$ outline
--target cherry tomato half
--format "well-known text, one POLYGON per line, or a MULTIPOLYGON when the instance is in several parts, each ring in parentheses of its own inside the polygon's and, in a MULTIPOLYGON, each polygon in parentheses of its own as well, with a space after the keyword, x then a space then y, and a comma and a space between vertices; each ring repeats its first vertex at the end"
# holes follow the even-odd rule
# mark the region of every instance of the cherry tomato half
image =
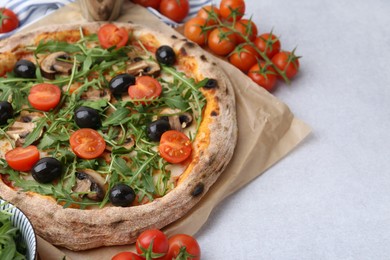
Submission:
POLYGON ((160 5, 161 0, 133 0, 131 1, 137 4, 141 5, 145 7, 151 7, 157 10, 158 10, 158 9, 160 5))
MULTIPOLYGON (((128 93, 131 99, 135 99, 137 100, 142 99, 149 100, 158 98, 161 94, 162 90, 162 87, 160 83, 155 79, 149 76, 141 76, 136 79, 136 84, 129 87, 128 89, 128 93)), ((136 106, 138 103, 145 105, 150 103, 144 101, 140 102, 135 101, 136 106)))
POLYGON ((128 32, 125 28, 121 27, 120 28, 113 24, 103 24, 99 29, 98 33, 98 37, 101 47, 106 49, 111 47, 116 46, 117 49, 126 45, 129 39, 128 32))
POLYGON ((184 34, 187 38, 196 43, 200 45, 204 45, 208 36, 209 32, 201 30, 205 27, 207 22, 206 19, 199 17, 194 17, 187 21, 184 26, 184 34))
POLYGON ((281 48, 281 44, 279 38, 274 35, 271 33, 264 33, 257 37, 254 42, 258 49, 262 52, 264 52, 267 57, 271 59, 275 54, 279 52, 281 48))
POLYGON ((234 16, 236 21, 240 20, 245 13, 245 8, 246 8, 244 0, 222 0, 220 3, 220 14, 222 18, 228 21, 232 22, 234 20, 234 16))
POLYGON ((33 86, 32 87, 28 96, 28 100, 30 103, 33 108, 43 111, 48 111, 56 107, 60 101, 61 95, 61 90, 57 85, 46 83, 40 83, 33 86))
POLYGON ((106 145, 105 141, 101 135, 95 130, 88 128, 83 128, 74 132, 71 136, 69 141, 71 147, 73 151, 79 158, 88 159, 93 159, 98 157, 104 152, 106 145))
POLYGON ((19 20, 15 13, 11 10, 6 8, 0 8, 0 33, 4 33, 9 32, 15 29, 19 26, 19 20))
POLYGON ((259 55, 254 48, 247 44, 243 45, 240 45, 230 54, 229 58, 229 62, 239 69, 244 72, 248 72, 251 67, 257 63, 257 59, 259 55))
POLYGON ((181 22, 188 14, 190 9, 189 0, 162 0, 160 4, 160 13, 167 17, 176 22, 181 22))
POLYGON ((25 172, 31 170, 38 160, 39 160, 40 156, 39 152, 36 146, 31 145, 26 147, 18 147, 14 149, 9 151, 5 154, 5 158, 8 164, 12 169, 25 172))
POLYGON ((167 254, 165 260, 179 259, 196 260, 200 260, 201 256, 201 250, 199 245, 196 239, 193 237, 186 234, 176 234, 169 238, 168 242, 169 244, 169 249, 167 254))
POLYGON ((276 83, 277 77, 277 75, 274 69, 270 65, 266 66, 264 61, 256 64, 249 70, 248 75, 250 78, 260 86, 264 88, 270 92, 273 90, 276 83))
POLYGON ((167 253, 169 248, 168 239, 165 234, 161 231, 157 229, 150 229, 141 233, 138 237, 136 241, 136 249, 139 255, 146 257, 145 256, 145 252, 148 251, 149 247, 153 247, 151 249, 151 258, 154 259, 164 259, 165 254, 167 253))
POLYGON ((236 46, 237 41, 235 36, 234 33, 227 28, 217 28, 213 30, 212 30, 208 38, 208 46, 213 53, 219 55, 224 56, 228 54, 232 51, 233 51, 236 46))
POLYGON ((163 133, 160 140, 159 150, 161 157, 165 159, 167 162, 175 164, 185 161, 191 154, 192 150, 191 142, 189 138, 183 133, 176 130, 170 130, 163 133))
POLYGON ((121 252, 113 256, 111 260, 144 260, 144 258, 132 252, 121 252))
POLYGON ((272 61, 276 67, 278 67, 280 70, 285 72, 288 79, 290 79, 294 77, 298 72, 299 68, 299 57, 295 56, 295 54, 290 52, 285 51, 281 51, 273 56, 272 61))

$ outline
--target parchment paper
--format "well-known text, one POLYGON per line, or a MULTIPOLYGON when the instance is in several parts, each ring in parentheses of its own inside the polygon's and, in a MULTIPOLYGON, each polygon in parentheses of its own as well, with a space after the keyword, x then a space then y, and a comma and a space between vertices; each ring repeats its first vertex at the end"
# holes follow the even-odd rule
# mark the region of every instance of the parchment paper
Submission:
MULTIPOLYGON (((258 86, 236 68, 224 61, 206 53, 209 59, 214 59, 228 75, 234 87, 236 98, 239 134, 237 146, 232 160, 224 172, 198 205, 191 210, 187 215, 163 229, 167 235, 179 233, 184 233, 194 235, 207 220, 214 207, 225 198, 241 188, 256 177, 261 175, 264 171, 286 155, 309 134, 311 130, 309 126, 295 117, 287 106, 265 90, 258 86)), ((80 252, 74 252, 61 248, 55 247, 39 237, 38 242, 38 250, 40 259, 45 260, 68 259, 81 259, 86 260, 91 259, 109 259, 118 252, 135 250, 133 245, 106 247, 80 252)), ((169 35, 179 33, 166 25, 149 13, 146 9, 125 1, 121 15, 117 21, 139 23, 164 31, 169 35)), ((78 4, 70 4, 27 28, 24 31, 43 26, 78 22, 83 23, 88 21, 82 17, 78 4)))

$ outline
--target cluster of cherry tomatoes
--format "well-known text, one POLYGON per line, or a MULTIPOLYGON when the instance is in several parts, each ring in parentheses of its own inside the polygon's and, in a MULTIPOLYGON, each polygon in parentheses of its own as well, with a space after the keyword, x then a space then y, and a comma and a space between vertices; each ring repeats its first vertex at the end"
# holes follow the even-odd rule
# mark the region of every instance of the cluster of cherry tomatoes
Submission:
POLYGON ((290 52, 281 50, 281 43, 278 37, 271 32, 258 35, 258 30, 256 24, 250 19, 243 19, 245 12, 245 0, 222 0, 219 7, 213 6, 205 6, 198 12, 197 16, 187 21, 184 27, 184 35, 191 40, 204 47, 206 47, 213 53, 227 58, 229 62, 248 75, 255 82, 269 91, 273 90, 276 84, 278 77, 283 79, 287 82, 298 73, 299 65, 299 58, 295 55, 294 51, 290 52))
POLYGON ((145 7, 151 7, 159 11, 160 13, 174 21, 179 23, 179 22, 183 21, 184 18, 186 18, 189 12, 190 8, 189 0, 133 0, 131 1, 135 3, 141 5, 145 7))
POLYGON ((136 249, 137 253, 133 252, 121 252, 112 257, 112 260, 149 260, 153 259, 160 260, 182 259, 187 260, 199 260, 201 255, 200 247, 196 239, 191 236, 184 234, 177 234, 168 238, 163 232, 157 229, 149 229, 139 235, 136 242, 136 249))

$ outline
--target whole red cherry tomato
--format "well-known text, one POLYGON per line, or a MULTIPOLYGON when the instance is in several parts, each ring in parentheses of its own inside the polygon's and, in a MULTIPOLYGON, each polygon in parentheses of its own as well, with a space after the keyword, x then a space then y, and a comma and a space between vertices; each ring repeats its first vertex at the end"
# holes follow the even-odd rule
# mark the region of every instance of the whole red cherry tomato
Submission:
POLYGON ((226 20, 231 22, 235 19, 236 21, 240 20, 245 13, 245 8, 246 8, 244 0, 222 0, 220 3, 220 14, 222 18, 226 20))
POLYGON ((186 234, 176 234, 169 238, 168 243, 169 241, 169 250, 164 260, 180 259, 195 260, 199 260, 201 256, 201 250, 199 245, 196 239, 193 237, 186 234))
MULTIPOLYGON (((235 29, 240 33, 245 36, 249 38, 250 41, 252 41, 256 38, 258 31, 256 24, 251 20, 246 19, 242 19, 235 24, 235 29)), ((238 43, 242 43, 246 41, 245 40, 241 35, 237 34, 237 39, 238 43)))
POLYGON ((209 33, 208 31, 205 31, 201 28, 205 28, 207 26, 206 23, 207 23, 206 19, 199 17, 193 17, 185 23, 184 28, 184 34, 187 38, 196 43, 200 45, 204 45, 206 41, 207 37, 209 33))
POLYGON ((224 28, 217 28, 212 31, 211 32, 208 38, 208 46, 213 53, 219 55, 223 56, 228 54, 233 51, 236 46, 237 41, 236 38, 235 34, 227 28, 222 27, 224 28))
POLYGON ((138 237, 136 241, 136 249, 138 253, 142 256, 146 258, 151 257, 148 259, 163 259, 168 251, 169 248, 168 239, 165 234, 161 231, 157 229, 150 229, 141 233, 138 237))
POLYGON ((254 42, 258 49, 263 52, 267 57, 271 59, 275 54, 279 52, 281 48, 281 44, 280 40, 276 36, 271 33, 265 33, 260 35, 256 38, 254 42))
POLYGON ((0 33, 4 33, 9 32, 15 29, 19 26, 19 20, 15 13, 11 10, 6 8, 0 8, 0 33))
POLYGON ((299 68, 299 57, 296 56, 293 52, 281 51, 273 56, 272 61, 276 67, 285 72, 288 79, 290 79, 294 77, 298 72, 299 68))
POLYGON ((270 92, 275 89, 274 88, 276 83, 277 77, 277 75, 275 71, 272 67, 271 65, 265 65, 265 62, 261 62, 256 64, 249 70, 248 75, 250 78, 260 86, 264 88, 270 92))
POLYGON ((237 46, 235 50, 229 55, 229 62, 239 69, 244 72, 248 72, 251 67, 257 63, 257 58, 259 58, 259 54, 257 53, 255 49, 248 44, 244 44, 246 45, 241 45, 237 46))
POLYGON ((111 260, 144 260, 144 258, 132 252, 121 252, 113 256, 111 260))
POLYGON ((160 4, 160 13, 167 17, 176 22, 181 22, 188 14, 190 9, 189 0, 162 0, 160 4))

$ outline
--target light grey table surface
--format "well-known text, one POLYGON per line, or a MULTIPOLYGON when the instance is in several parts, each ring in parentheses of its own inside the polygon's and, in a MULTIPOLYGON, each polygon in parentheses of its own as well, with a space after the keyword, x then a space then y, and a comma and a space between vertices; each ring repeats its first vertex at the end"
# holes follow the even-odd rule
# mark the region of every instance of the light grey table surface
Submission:
POLYGON ((246 0, 248 15, 252 14, 260 33, 267 32, 273 28, 274 33, 280 36, 283 48, 290 50, 297 46, 297 54, 302 55, 300 73, 290 86, 280 84, 274 95, 287 104, 295 115, 313 128, 313 133, 290 154, 248 185, 221 203, 213 212, 207 223, 196 235, 202 248, 204 260, 235 259, 390 259, 390 54, 390 0, 325 1, 315 0, 290 1, 286 0, 261 1, 257 0, 246 0))

